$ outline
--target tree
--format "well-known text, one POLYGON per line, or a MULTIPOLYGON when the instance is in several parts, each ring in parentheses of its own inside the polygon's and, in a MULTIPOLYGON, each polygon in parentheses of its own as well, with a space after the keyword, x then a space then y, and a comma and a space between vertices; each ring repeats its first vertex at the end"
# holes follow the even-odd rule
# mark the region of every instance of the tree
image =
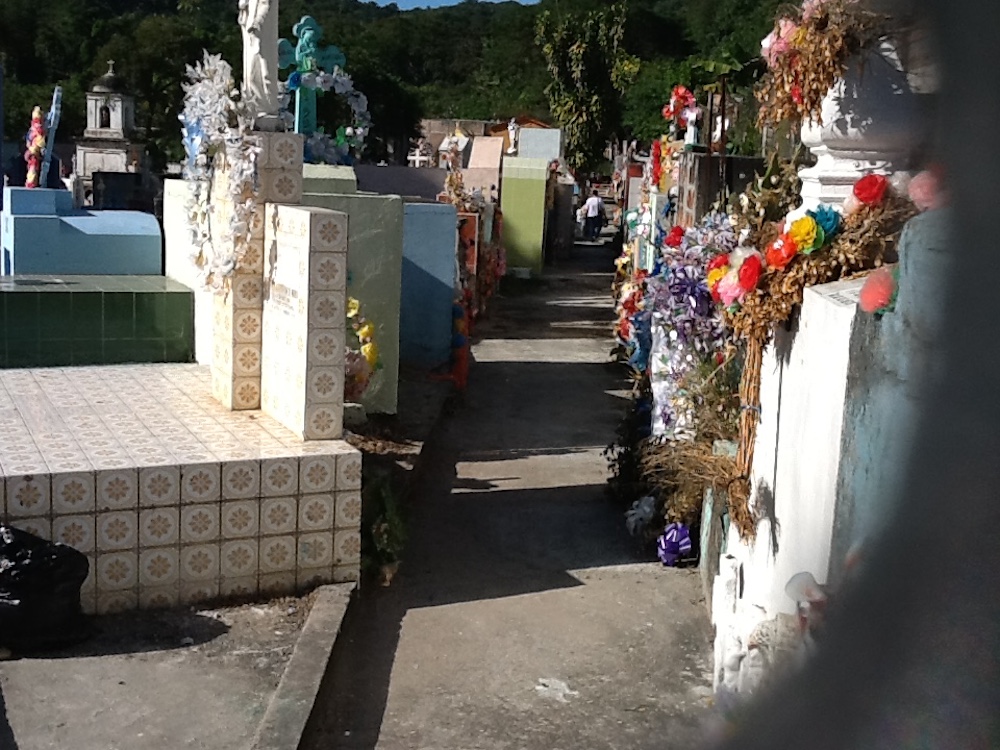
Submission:
POLYGON ((566 15, 558 18, 549 10, 539 16, 536 27, 536 41, 541 48, 552 80, 546 89, 551 112, 564 130, 567 162, 575 170, 585 170, 601 161, 607 141, 622 132, 621 97, 639 73, 639 60, 625 52, 623 44, 626 4, 616 3, 606 10, 566 15))

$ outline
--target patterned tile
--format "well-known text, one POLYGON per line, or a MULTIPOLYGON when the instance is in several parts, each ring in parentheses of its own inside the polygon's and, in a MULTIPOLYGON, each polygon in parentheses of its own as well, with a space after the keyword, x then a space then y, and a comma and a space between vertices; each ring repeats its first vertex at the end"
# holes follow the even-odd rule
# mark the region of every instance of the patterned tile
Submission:
POLYGON ((259 500, 229 501, 223 502, 221 508, 221 520, 222 536, 227 539, 255 537, 259 530, 259 500))
POLYGON ((242 410, 249 410, 258 409, 260 405, 260 378, 248 377, 246 378, 234 378, 232 385, 232 399, 233 409, 242 410))
POLYGON ((95 519, 93 515, 87 516, 58 516, 53 520, 52 527, 53 541, 60 542, 84 553, 92 552, 96 548, 95 535, 95 519))
POLYGON ((12 519, 49 515, 51 508, 51 488, 48 474, 8 476, 6 480, 6 514, 12 519))
POLYGON ((330 493, 302 495, 299 500, 298 528, 300 532, 328 530, 334 527, 335 508, 334 495, 330 493))
POLYGON ((342 291, 346 289, 347 273, 347 259, 346 254, 334 253, 324 253, 315 260, 310 270, 310 289, 318 291, 342 291))
POLYGON ((112 510, 134 508, 138 506, 138 471, 135 469, 99 470, 96 476, 96 492, 97 510, 112 510))
POLYGON ((101 594, 105 592, 133 589, 138 585, 138 554, 134 552, 118 552, 99 554, 97 560, 97 585, 99 610, 101 594))
POLYGON ((362 457, 360 452, 353 450, 349 453, 343 453, 337 456, 337 490, 345 490, 360 489, 362 486, 362 457))
POLYGON ((334 562, 338 565, 351 565, 360 563, 361 551, 360 531, 356 530, 337 530, 334 535, 334 562))
POLYGON ((261 335, 262 315, 260 309, 237 309, 234 314, 234 320, 233 341, 236 343, 259 343, 261 340, 261 335))
POLYGON ((180 574, 182 582, 213 580, 218 579, 220 574, 220 549, 218 545, 193 545, 180 548, 180 574))
POLYGON ((278 573, 263 573, 259 576, 258 585, 258 591, 261 596, 277 596, 294 593, 296 586, 296 577, 294 571, 290 570, 278 573))
POLYGON ((46 517, 11 519, 10 525, 18 529, 29 533, 48 541, 52 541, 52 524, 50 519, 46 517))
POLYGON ((261 513, 260 532, 263 536, 295 533, 297 523, 297 503, 294 497, 265 498, 261 503, 261 513))
POLYGON ((314 403, 334 404, 343 403, 345 374, 342 367, 312 367, 308 369, 306 381, 308 397, 308 401, 314 403))
POLYGON ((182 582, 180 586, 180 604, 187 606, 213 601, 219 597, 219 581, 182 582))
POLYGON ((303 160, 303 149, 302 136, 291 133, 275 133, 267 135, 265 142, 267 152, 265 164, 268 168, 280 168, 301 169, 303 160))
POLYGON ((232 286, 232 299, 235 309, 247 308, 252 309, 260 308, 263 303, 263 279, 255 274, 237 274, 234 278, 232 286))
POLYGON ((91 472, 86 473, 56 474, 52 476, 52 506, 53 514, 76 514, 94 511, 96 506, 95 495, 95 474, 91 472))
POLYGON ((181 468, 181 503, 203 503, 221 500, 221 467, 219 463, 184 464, 181 468))
POLYGON ((308 323, 311 328, 332 328, 336 326, 342 326, 345 319, 345 297, 343 293, 338 291, 317 291, 309 293, 309 314, 308 323))
POLYGON ((139 591, 139 608, 143 610, 149 610, 168 609, 176 607, 179 602, 179 589, 177 585, 166 585, 162 586, 141 587, 139 591))
POLYGON ((334 561, 333 556, 334 536, 328 531, 323 533, 300 534, 298 538, 297 561, 297 568, 311 568, 332 566, 334 561))
POLYGON ((135 510, 98 513, 96 521, 96 541, 97 549, 101 552, 105 552, 135 549, 138 544, 139 515, 135 510))
POLYGON ((139 546, 143 548, 150 547, 159 547, 169 545, 177 545, 180 539, 179 526, 179 508, 154 508, 140 511, 139 516, 139 546))
POLYGON ((302 493, 313 493, 328 492, 334 489, 336 477, 336 461, 333 456, 325 455, 304 457, 300 459, 299 488, 302 493))
POLYGON ((261 374, 261 348, 259 344, 251 343, 253 344, 238 344, 234 347, 233 354, 233 372, 235 377, 259 377, 261 374))
POLYGON ((348 248, 348 216, 342 213, 328 212, 317 212, 312 212, 312 225, 311 238, 314 251, 325 252, 346 253, 348 248))
POLYGON ((139 556, 139 577, 140 589, 149 586, 166 586, 177 583, 180 571, 179 558, 179 550, 175 547, 163 547, 143 550, 139 556))
POLYGON ((211 504, 187 505, 182 506, 180 512, 180 541, 182 545, 207 542, 217 540, 220 535, 220 520, 221 504, 216 502, 211 504))
POLYGON ((261 464, 257 461, 234 461, 225 463, 222 467, 222 496, 224 500, 252 498, 259 497, 261 493, 261 464))
POLYGON ((319 586, 333 583, 334 575, 334 568, 330 566, 319 568, 301 568, 296 571, 296 589, 300 592, 307 592, 319 586))
POLYGON ((222 578, 219 583, 220 588, 219 593, 221 599, 245 600, 255 597, 257 592, 257 577, 256 575, 239 578, 222 578))
POLYGON ((221 547, 220 558, 220 568, 222 579, 239 578, 246 578, 256 575, 258 567, 258 541, 254 538, 224 542, 221 547))
POLYGON ((116 614, 137 609, 138 605, 138 591, 134 590, 108 591, 99 590, 96 599, 96 613, 100 615, 116 614))
POLYGON ((283 458, 266 459, 261 462, 261 497, 273 497, 293 495, 298 492, 299 468, 298 459, 294 457, 281 457, 283 458))
POLYGON ((149 507, 175 505, 180 503, 180 466, 160 466, 141 468, 139 472, 139 507, 149 507))
POLYGON ((336 493, 336 503, 335 526, 338 528, 356 528, 360 527, 362 515, 362 496, 360 491, 346 491, 336 493))
POLYGON ((352 565, 338 565, 334 567, 333 576, 333 583, 339 583, 355 582, 360 580, 360 569, 357 563, 352 565))
POLYGON ((343 433, 343 407, 341 403, 323 404, 311 405, 307 407, 303 437, 307 440, 327 440, 340 438, 343 433))
POLYGON ((259 556, 259 569, 261 573, 270 573, 286 571, 294 571, 296 564, 296 539, 292 536, 279 536, 275 537, 264 537, 260 539, 259 556))

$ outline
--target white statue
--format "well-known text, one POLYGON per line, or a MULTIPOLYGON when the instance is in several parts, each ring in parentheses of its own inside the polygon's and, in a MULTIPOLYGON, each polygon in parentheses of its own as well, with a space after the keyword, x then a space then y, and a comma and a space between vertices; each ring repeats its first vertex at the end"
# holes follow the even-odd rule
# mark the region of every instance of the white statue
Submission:
POLYGON ((250 102, 252 110, 256 117, 256 124, 259 130, 276 130, 280 128, 278 85, 278 0, 239 0, 239 13, 238 18, 243 38, 243 100, 250 102))
POLYGON ((516 154, 518 149, 518 141, 520 128, 514 117, 509 122, 508 126, 509 142, 509 146, 506 152, 511 155, 516 154))
POLYGON ((686 145, 697 145, 698 141, 698 131, 697 122, 701 115, 700 109, 694 106, 683 109, 682 116, 686 123, 686 129, 684 141, 686 145))

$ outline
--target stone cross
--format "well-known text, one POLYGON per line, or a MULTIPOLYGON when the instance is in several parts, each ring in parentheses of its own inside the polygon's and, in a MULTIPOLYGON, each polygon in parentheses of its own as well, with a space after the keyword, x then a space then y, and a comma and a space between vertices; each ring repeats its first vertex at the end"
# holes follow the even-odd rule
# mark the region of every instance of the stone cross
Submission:
POLYGON ((243 97, 249 104, 258 129, 272 131, 280 129, 280 103, 278 93, 278 0, 239 0, 239 12, 238 17, 243 39, 243 97))
MULTIPOLYGON (((304 16, 293 28, 293 34, 298 40, 294 48, 288 40, 282 38, 278 45, 278 62, 280 69, 288 68, 294 65, 299 78, 309 75, 314 76, 321 72, 332 72, 336 68, 343 68, 346 64, 346 59, 340 49, 332 45, 320 47, 324 31, 312 16, 304 16)), ((308 137, 317 131, 316 102, 317 92, 314 86, 300 86, 296 90, 295 131, 308 137)))

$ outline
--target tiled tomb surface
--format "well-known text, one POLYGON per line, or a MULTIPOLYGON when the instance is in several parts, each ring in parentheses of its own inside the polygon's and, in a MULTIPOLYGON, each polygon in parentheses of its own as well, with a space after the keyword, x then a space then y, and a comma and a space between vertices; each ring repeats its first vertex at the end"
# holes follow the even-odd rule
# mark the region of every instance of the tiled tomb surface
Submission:
POLYGON ((103 612, 194 603, 228 596, 285 594, 322 582, 357 580, 360 566, 361 454, 341 440, 305 441, 259 411, 229 412, 212 397, 210 369, 196 365, 156 364, 0 371, 0 471, 3 477, 3 522, 73 546, 88 556, 92 570, 81 593, 86 611, 103 612))

